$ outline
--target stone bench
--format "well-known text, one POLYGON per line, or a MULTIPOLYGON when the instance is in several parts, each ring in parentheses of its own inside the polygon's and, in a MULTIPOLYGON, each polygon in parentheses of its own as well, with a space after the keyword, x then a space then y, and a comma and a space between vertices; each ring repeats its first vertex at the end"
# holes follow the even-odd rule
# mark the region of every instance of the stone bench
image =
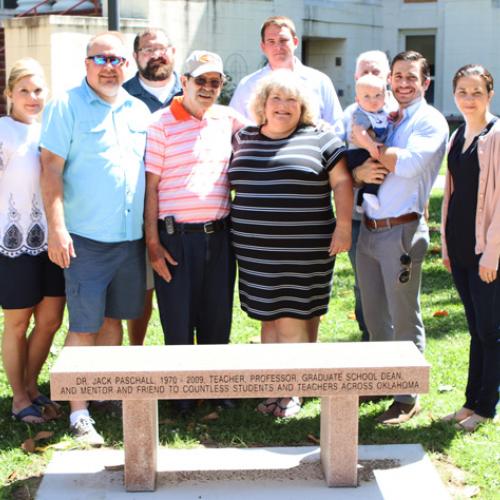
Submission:
POLYGON ((158 400, 192 399, 257 398, 296 396, 321 398, 320 451, 322 466, 328 486, 357 486, 358 404, 360 395, 390 395, 428 392, 430 366, 412 342, 374 342, 360 343, 276 344, 118 347, 64 347, 50 374, 51 396, 53 400, 122 400, 125 459, 125 486, 128 491, 155 491, 158 439, 158 400))

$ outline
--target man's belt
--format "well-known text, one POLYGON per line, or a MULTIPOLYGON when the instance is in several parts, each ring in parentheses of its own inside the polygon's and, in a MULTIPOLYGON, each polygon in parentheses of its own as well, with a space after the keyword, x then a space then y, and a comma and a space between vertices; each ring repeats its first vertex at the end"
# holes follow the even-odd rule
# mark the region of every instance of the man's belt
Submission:
POLYGON ((365 226, 369 229, 374 229, 389 228, 416 220, 420 218, 419 214, 415 212, 404 214, 397 217, 393 217, 381 219, 371 219, 365 215, 363 219, 365 226))
POLYGON ((200 223, 181 223, 173 221, 173 217, 166 217, 166 218, 158 221, 159 230, 165 230, 168 234, 181 233, 201 233, 210 234, 227 229, 229 226, 229 217, 222 219, 200 223))

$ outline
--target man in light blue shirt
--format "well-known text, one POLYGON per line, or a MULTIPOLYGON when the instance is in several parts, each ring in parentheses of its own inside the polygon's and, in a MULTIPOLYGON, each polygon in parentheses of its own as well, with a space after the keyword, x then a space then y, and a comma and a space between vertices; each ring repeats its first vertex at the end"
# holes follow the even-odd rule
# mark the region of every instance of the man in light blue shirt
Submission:
MULTIPOLYGON (((432 186, 437 176, 445 151, 449 131, 447 123, 442 114, 426 103, 424 96, 430 82, 429 66, 424 57, 414 50, 397 54, 392 62, 390 80, 393 94, 400 106, 400 116, 388 141, 389 146, 382 146, 379 162, 369 160, 354 170, 353 175, 356 182, 374 183, 381 184, 378 195, 380 206, 377 210, 363 202, 364 217, 358 241, 356 262, 364 316, 371 340, 411 340, 423 352, 425 345, 425 332, 420 307, 420 289, 422 265, 429 242, 429 232, 424 215, 432 186)), ((421 410, 416 395, 397 395, 388 410, 378 417, 378 422, 386 424, 399 424, 407 421, 421 410)), ((353 130, 354 141, 357 136, 353 130)))
POLYGON ((268 60, 268 64, 259 70, 243 78, 239 83, 231 100, 230 105, 248 119, 253 120, 248 108, 251 97, 259 81, 273 70, 280 69, 288 69, 296 72, 315 96, 317 100, 318 117, 331 124, 338 122, 339 127, 342 123, 342 109, 333 85, 329 77, 320 71, 304 65, 293 55, 299 43, 296 33, 296 29, 292 20, 283 16, 273 16, 266 20, 261 29, 261 41, 260 46, 262 51, 268 60))
MULTIPOLYGON (((64 269, 69 317, 69 329, 65 346, 120 345, 122 336, 121 320, 141 316, 145 290, 145 261, 143 235, 145 180, 143 159, 149 114, 148 107, 121 88, 127 63, 124 43, 120 33, 108 32, 92 38, 87 46, 86 77, 82 84, 50 102, 44 112, 41 139, 42 189, 48 222, 48 246, 49 258, 64 269)), ((85 401, 75 401, 71 403, 70 427, 77 439, 91 446, 101 446, 104 441, 94 428, 85 401)))

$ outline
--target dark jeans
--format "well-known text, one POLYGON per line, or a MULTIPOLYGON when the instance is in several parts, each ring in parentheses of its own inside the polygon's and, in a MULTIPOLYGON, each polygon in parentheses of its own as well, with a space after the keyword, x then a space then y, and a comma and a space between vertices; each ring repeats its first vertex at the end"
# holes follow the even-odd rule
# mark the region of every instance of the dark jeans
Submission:
POLYGON ((155 273, 155 286, 162 327, 166 344, 175 345, 193 344, 195 332, 197 344, 226 344, 229 340, 231 324, 235 273, 235 260, 229 237, 229 229, 221 230, 211 234, 199 233, 176 233, 169 236, 163 228, 160 232, 160 241, 177 262, 177 266, 169 266, 173 279, 168 283, 155 273))
POLYGON ((484 417, 493 418, 499 398, 500 370, 500 281, 499 276, 493 283, 487 284, 480 279, 477 268, 462 268, 452 262, 452 274, 458 292, 463 303, 471 337, 470 346, 468 380, 466 390, 466 398, 465 407, 484 417))
POLYGON ((353 219, 352 222, 352 246, 348 253, 354 274, 355 282, 354 286, 355 306, 355 315, 359 328, 362 333, 361 341, 369 341, 369 334, 364 319, 358 282, 356 267, 356 250, 357 242, 360 230, 361 221, 353 219))

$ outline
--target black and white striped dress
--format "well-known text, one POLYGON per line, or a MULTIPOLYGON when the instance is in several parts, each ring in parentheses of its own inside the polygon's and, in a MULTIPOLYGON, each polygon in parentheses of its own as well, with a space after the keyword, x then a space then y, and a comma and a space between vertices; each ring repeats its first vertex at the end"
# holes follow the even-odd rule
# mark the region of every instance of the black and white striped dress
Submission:
POLYGON ((262 135, 258 127, 248 127, 239 131, 233 138, 233 156, 229 169, 229 179, 235 194, 231 214, 232 239, 239 267, 239 288, 241 307, 250 317, 261 320, 272 320, 284 317, 306 319, 326 313, 330 297, 334 259, 327 254, 335 224, 328 173, 343 155, 345 150, 342 141, 329 131, 319 131, 311 127, 300 128, 287 138, 274 140, 262 135))

